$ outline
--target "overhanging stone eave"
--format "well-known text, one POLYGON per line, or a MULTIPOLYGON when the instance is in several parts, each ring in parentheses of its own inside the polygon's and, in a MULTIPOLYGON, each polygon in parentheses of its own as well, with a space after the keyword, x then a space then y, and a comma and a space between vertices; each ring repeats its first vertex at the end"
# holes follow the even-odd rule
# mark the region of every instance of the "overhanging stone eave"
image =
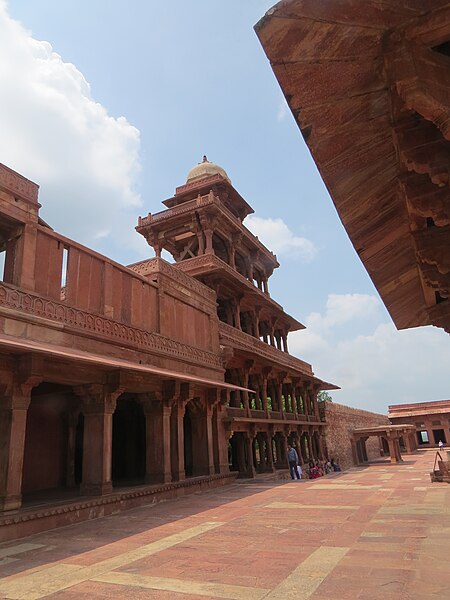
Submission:
MULTIPOLYGON (((321 57, 319 52, 325 53, 325 43, 313 48, 314 58, 307 55, 297 62, 301 66, 321 62, 323 70, 332 69, 334 78, 343 79, 350 63, 359 75, 354 80, 362 86, 358 77, 366 76, 367 95, 362 93, 363 89, 355 90, 350 89, 334 95, 321 96, 317 90, 324 88, 324 83, 309 77, 307 86, 294 68, 289 76, 287 66, 280 54, 280 46, 288 46, 286 40, 290 31, 289 45, 304 45, 304 39, 295 40, 293 34, 295 25, 302 17, 286 19, 285 9, 305 4, 312 14, 314 10, 311 2, 301 3, 292 0, 277 3, 255 27, 257 33, 296 121, 327 188, 348 236, 398 329, 405 329, 431 323, 429 313, 430 302, 425 296, 422 280, 409 227, 409 216, 404 200, 398 192, 400 169, 393 142, 389 119, 390 93, 386 76, 382 73, 381 46, 379 52, 379 73, 374 73, 372 82, 367 61, 374 65, 374 53, 368 56, 363 55, 347 60, 332 60, 327 56, 321 57), (395 203, 396 219, 393 223, 388 219, 377 229, 373 214, 377 208, 374 202, 373 183, 378 173, 389 174, 390 200, 395 203), (371 141, 366 132, 373 124, 373 105, 363 96, 375 94, 383 109, 377 116, 376 140, 370 148, 371 141), (284 38, 269 31, 271 20, 282 16, 286 21, 284 38), (338 140, 339 156, 332 155, 325 161, 324 145, 338 140), (401 222, 404 234, 396 241, 396 232, 401 222), (351 136, 342 137, 341 133, 347 126, 351 128, 351 136), (350 211, 357 209, 358 217, 356 222, 350 211), (365 226, 372 221, 375 226, 371 228, 365 226), (401 253, 402 265, 397 263, 401 253), (318 110, 317 101, 324 110, 318 110), (358 61, 362 66, 358 73, 358 61), (345 101, 346 110, 341 109, 345 101), (383 150, 390 146, 388 153, 383 150), (357 157, 358 149, 362 154, 357 157)), ((349 23, 340 23, 330 18, 332 26, 347 28, 352 20, 349 16, 349 23)), ((339 36, 335 33, 332 42, 339 36)), ((328 24, 323 20, 324 28, 328 24)), ((345 42, 351 44, 353 39, 345 42)))

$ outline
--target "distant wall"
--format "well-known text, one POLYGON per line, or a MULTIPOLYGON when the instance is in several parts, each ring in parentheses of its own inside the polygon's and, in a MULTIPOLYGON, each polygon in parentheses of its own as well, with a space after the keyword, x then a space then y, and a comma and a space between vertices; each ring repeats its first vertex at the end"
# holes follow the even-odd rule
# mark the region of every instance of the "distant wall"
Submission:
MULTIPOLYGON (((350 407, 332 402, 325 402, 325 416, 327 424, 325 437, 328 451, 328 456, 337 460, 342 468, 345 469, 355 465, 351 447, 351 443, 352 431, 357 428, 372 427, 389 424, 388 416, 350 407)), ((367 440, 366 445, 369 460, 373 460, 380 457, 379 445, 378 438, 372 437, 367 440)))

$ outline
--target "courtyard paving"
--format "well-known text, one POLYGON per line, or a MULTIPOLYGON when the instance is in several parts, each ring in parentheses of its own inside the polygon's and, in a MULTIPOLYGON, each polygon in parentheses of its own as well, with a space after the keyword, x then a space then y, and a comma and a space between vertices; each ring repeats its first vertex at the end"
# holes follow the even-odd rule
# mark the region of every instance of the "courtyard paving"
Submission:
POLYGON ((429 482, 434 453, 425 451, 408 457, 402 465, 379 464, 312 481, 290 482, 272 482, 265 480, 235 484, 212 492, 195 495, 60 529, 0 545, 0 598, 23 600, 52 599, 79 600, 127 598, 135 600, 200 600, 221 598, 235 600, 370 600, 450 598, 450 485, 429 482))

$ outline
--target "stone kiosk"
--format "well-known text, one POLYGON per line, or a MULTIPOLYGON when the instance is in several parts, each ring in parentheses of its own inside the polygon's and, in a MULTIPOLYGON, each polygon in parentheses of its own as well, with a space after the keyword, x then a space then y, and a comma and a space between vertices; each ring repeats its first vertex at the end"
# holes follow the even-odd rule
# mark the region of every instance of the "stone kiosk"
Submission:
POLYGON ((374 436, 378 438, 380 447, 380 455, 389 454, 391 463, 403 462, 400 443, 402 443, 407 453, 411 455, 417 448, 415 437, 415 429, 412 425, 403 424, 401 425, 385 425, 369 428, 357 428, 352 431, 352 447, 354 456, 355 464, 359 465, 369 462, 365 445, 368 438, 374 436))

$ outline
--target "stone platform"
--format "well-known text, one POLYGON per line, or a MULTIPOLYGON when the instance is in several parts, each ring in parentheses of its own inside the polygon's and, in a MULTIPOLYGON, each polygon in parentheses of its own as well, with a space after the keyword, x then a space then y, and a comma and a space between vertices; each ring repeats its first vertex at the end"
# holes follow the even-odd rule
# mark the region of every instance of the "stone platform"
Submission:
POLYGON ((37 600, 41 598, 72 600, 131 598, 135 600, 194 600, 223 598, 233 600, 420 600, 450 598, 450 573, 448 566, 450 543, 450 485, 430 482, 429 473, 433 466, 434 452, 421 452, 408 456, 399 464, 378 463, 312 481, 240 483, 202 494, 197 494, 48 532, 25 539, 0 545, 0 598, 7 600, 37 600))
POLYGON ((65 492, 60 499, 51 501, 47 499, 35 499, 27 506, 18 511, 13 511, 0 515, 0 542, 16 539, 52 529, 111 515, 147 504, 152 504, 190 494, 207 490, 229 484, 235 481, 237 473, 230 473, 225 475, 215 475, 189 478, 184 481, 157 485, 147 485, 116 489, 110 494, 100 497, 78 496, 70 498, 65 492))

